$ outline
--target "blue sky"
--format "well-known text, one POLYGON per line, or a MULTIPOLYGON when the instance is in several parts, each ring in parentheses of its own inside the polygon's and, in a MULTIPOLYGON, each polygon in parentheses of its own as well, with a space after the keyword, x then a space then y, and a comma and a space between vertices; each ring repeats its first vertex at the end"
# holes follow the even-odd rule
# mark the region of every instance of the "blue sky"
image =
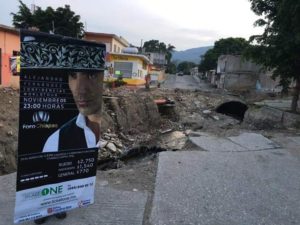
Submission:
MULTIPOLYGON (((262 33, 262 28, 253 28, 253 23, 258 17, 250 10, 250 2, 247 0, 105 0, 22 0, 29 7, 34 4, 44 8, 48 6, 55 8, 68 4, 75 13, 81 15, 81 20, 86 26, 87 31, 95 32, 112 33, 123 37, 131 43, 138 46, 143 42, 153 39, 174 45, 176 50, 180 50, 211 45, 217 40, 221 38, 234 37, 242 37, 247 39, 252 35, 262 33)), ((1 4, 0 11, 0 24, 11 26, 12 20, 11 12, 17 12, 19 3, 18 0, 0 0, 1 4)))

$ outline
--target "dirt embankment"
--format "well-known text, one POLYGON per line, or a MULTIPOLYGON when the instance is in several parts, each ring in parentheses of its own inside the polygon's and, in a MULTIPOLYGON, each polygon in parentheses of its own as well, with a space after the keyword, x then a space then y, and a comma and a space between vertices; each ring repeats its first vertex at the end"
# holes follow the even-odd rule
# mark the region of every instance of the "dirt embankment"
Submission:
MULTIPOLYGON (((163 131, 169 130, 178 131, 184 131, 188 129, 212 129, 211 122, 219 122, 210 115, 205 115, 201 112, 205 110, 213 110, 216 106, 222 102, 226 98, 219 95, 215 95, 192 91, 173 90, 151 89, 149 92, 144 89, 129 89, 125 87, 112 90, 106 89, 104 95, 104 118, 102 124, 102 133, 109 137, 115 137, 122 142, 119 147, 125 149, 131 148, 141 145, 154 145, 159 146, 163 143, 161 137, 163 131), (169 99, 175 103, 175 107, 168 107, 160 111, 154 101, 156 99, 169 99)), ((0 88, 0 152, 0 175, 12 172, 16 170, 17 143, 18 131, 19 97, 19 91, 11 88, 0 88)))
POLYGON ((16 167, 17 144, 18 124, 19 97, 19 91, 14 89, 8 88, 0 88, 0 175, 11 172, 15 171, 16 167))
MULTIPOLYGON (((101 128, 103 140, 99 156, 99 160, 113 159, 123 155, 129 149, 141 146, 145 146, 172 149, 178 149, 178 146, 183 146, 180 140, 186 140, 186 134, 192 130, 199 130, 212 133, 220 136, 224 135, 233 134, 241 129, 250 128, 246 123, 246 127, 240 121, 226 115, 220 114, 215 111, 216 107, 225 102, 231 101, 240 100, 237 96, 227 95, 220 93, 183 90, 173 90, 159 89, 155 88, 148 91, 143 88, 137 89, 129 89, 127 86, 115 89, 106 89, 104 92, 104 108, 102 124, 101 128), (158 107, 154 101, 159 99, 166 99, 171 103, 164 107, 158 107)), ((11 88, 0 88, 0 166, 0 175, 16 171, 17 142, 18 130, 19 98, 19 91, 11 88)))

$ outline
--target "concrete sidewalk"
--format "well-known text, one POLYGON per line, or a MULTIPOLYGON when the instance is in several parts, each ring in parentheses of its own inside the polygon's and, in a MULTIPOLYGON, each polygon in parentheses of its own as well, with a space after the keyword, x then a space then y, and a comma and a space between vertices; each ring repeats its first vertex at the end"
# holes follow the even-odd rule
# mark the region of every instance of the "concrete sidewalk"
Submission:
MULTIPOLYGON (((95 198, 95 204, 86 208, 77 209, 69 212, 66 220, 59 220, 53 217, 45 224, 87 225, 150 225, 178 225, 295 225, 300 223, 300 137, 290 137, 283 134, 276 136, 271 140, 259 134, 253 133, 243 133, 238 136, 220 138, 206 133, 199 133, 199 136, 194 136, 189 139, 200 148, 196 151, 165 152, 159 153, 159 159, 153 200, 151 205, 149 193, 117 190, 103 184, 103 180, 97 179, 95 198)), ((12 225, 15 200, 15 173, 0 177, 0 225, 12 225)), ((34 224, 32 222, 28 222, 24 225, 34 224)))
MULTIPOLYGON (((109 187, 103 187, 99 178, 97 180, 95 195, 95 204, 92 205, 85 208, 76 209, 68 212, 67 218, 63 220, 59 220, 54 217, 49 218, 45 224, 50 225, 60 224, 69 225, 136 225, 142 225, 144 216, 145 207, 147 199, 147 193, 115 190, 109 187)), ((0 177, 0 225, 9 225, 13 224, 13 218, 15 202, 15 188, 16 174, 14 173, 0 177)), ((33 225, 34 222, 21 223, 21 224, 28 225, 33 225)))
MULTIPOLYGON (((259 134, 246 133, 236 137, 222 138, 207 135, 199 137, 193 137, 193 142, 199 145, 204 151, 178 152, 166 152, 160 153, 152 211, 151 220, 151 225, 186 225, 190 224, 213 225, 256 225, 260 224, 269 225, 290 225, 300 224, 300 159, 287 150, 279 148, 279 145, 259 134)), ((296 143, 300 139, 291 137, 296 143)))

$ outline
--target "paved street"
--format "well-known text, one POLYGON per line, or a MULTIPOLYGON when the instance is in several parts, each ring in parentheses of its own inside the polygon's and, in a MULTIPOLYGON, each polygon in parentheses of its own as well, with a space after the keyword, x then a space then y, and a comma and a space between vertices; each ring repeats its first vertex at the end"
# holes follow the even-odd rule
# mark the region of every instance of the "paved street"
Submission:
MULTIPOLYGON (((148 220, 144 218, 150 216, 150 225, 201 225, 251 225, 255 224, 272 225, 300 225, 300 136, 293 136, 275 135, 270 139, 256 133, 242 133, 237 136, 225 137, 221 138, 207 133, 194 133, 190 140, 199 147, 194 151, 164 152, 159 154, 159 159, 153 200, 148 192, 137 191, 127 191, 117 190, 104 183, 98 177, 96 189, 95 204, 86 208, 74 210, 68 213, 68 218, 62 221, 55 218, 50 219, 46 224, 70 224, 74 225, 89 224, 113 225, 117 224, 140 225, 149 225, 148 220)), ((0 176, 0 225, 8 225, 12 224, 15 188, 15 174, 0 176)), ((30 222, 24 224, 34 224, 30 222)))
POLYGON ((185 90, 206 90, 208 89, 208 85, 202 81, 202 82, 198 79, 190 75, 185 75, 181 76, 175 75, 168 75, 168 76, 163 85, 161 86, 168 89, 173 89, 177 88, 185 90))

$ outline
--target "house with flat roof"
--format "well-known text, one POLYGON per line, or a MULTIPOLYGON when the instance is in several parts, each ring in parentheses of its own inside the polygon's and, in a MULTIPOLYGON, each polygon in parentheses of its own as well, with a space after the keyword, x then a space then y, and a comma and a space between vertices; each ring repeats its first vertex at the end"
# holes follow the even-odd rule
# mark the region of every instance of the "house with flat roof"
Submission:
POLYGON ((141 85, 145 84, 145 77, 149 72, 151 62, 149 58, 141 54, 127 53, 109 53, 107 58, 107 62, 109 66, 110 65, 108 69, 109 73, 107 79, 116 79, 119 77, 117 76, 122 76, 123 80, 128 84, 126 85, 141 85))
POLYGON ((106 46, 106 51, 112 53, 121 53, 123 49, 129 47, 129 42, 121 36, 118 36, 114 34, 104 33, 89 32, 85 32, 84 37, 85 40, 100 42, 104 43, 106 46))

